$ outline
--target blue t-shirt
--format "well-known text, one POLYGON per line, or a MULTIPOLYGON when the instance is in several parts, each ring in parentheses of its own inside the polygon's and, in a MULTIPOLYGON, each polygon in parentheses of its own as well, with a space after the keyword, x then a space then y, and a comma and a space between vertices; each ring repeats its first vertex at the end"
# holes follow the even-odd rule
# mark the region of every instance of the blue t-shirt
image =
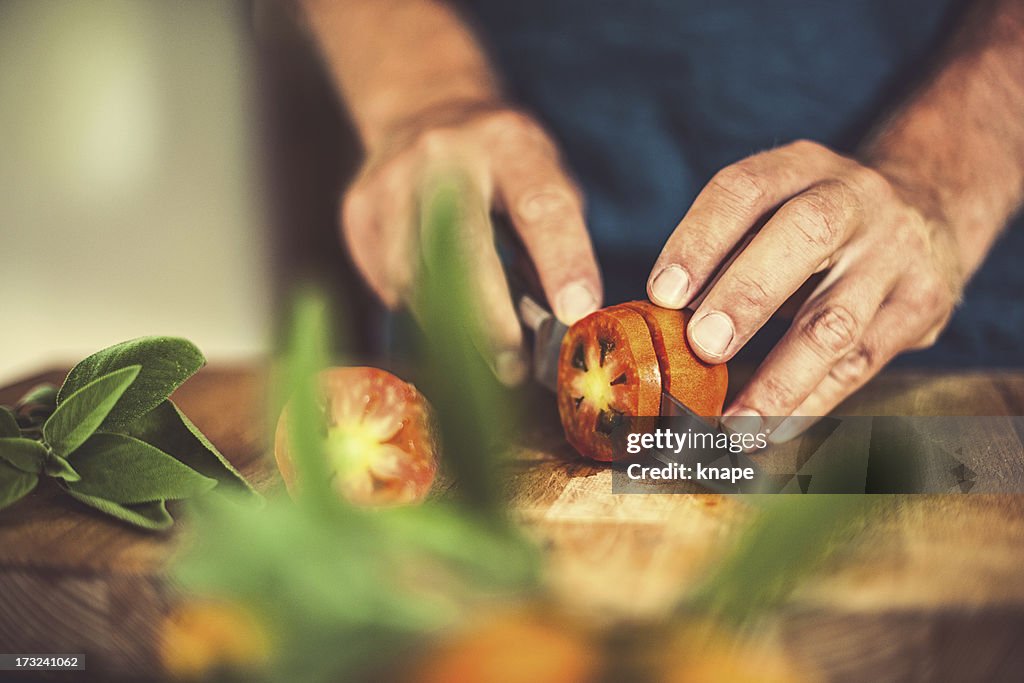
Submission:
MULTIPOLYGON (((911 90, 954 27, 964 3, 954 0, 618 0, 467 0, 461 4, 514 98, 548 125, 586 196, 588 222, 600 259, 609 303, 644 296, 646 277, 666 238, 709 178, 721 168, 758 151, 801 138, 816 140, 842 153, 852 153, 872 127, 911 90)), ((1013 266, 1014 254, 1024 254, 1022 230, 1011 228, 966 293, 964 303, 935 349, 903 357, 905 362, 963 365, 1024 365, 1018 341, 1024 326, 1024 308, 1018 300, 1024 288, 1024 270, 1013 266)))

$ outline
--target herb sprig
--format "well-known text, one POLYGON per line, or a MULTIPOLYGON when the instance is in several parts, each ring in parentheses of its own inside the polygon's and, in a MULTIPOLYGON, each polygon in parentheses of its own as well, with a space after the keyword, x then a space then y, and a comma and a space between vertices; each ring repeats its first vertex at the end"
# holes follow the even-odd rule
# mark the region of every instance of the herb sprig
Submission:
POLYGON ((189 340, 171 337, 146 337, 118 344, 93 354, 76 365, 59 388, 44 384, 29 391, 12 410, 0 406, 0 510, 31 494, 43 477, 51 479, 61 491, 83 504, 144 530, 168 529, 174 521, 166 509, 166 501, 196 497, 217 487, 239 490, 249 497, 259 498, 250 485, 168 397, 206 362, 202 354, 189 340))

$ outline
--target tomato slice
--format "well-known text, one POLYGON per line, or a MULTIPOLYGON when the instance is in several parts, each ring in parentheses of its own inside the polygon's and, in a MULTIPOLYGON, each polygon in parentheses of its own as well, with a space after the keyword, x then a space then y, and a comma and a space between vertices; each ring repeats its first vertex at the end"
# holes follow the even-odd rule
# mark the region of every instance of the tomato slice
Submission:
MULTIPOLYGON (((414 386, 383 370, 370 367, 336 367, 323 371, 319 376, 326 424, 325 451, 334 488, 350 502, 361 505, 403 504, 421 501, 430 490, 438 468, 438 450, 429 403, 414 386)), ((287 406, 278 423, 275 438, 275 456, 283 478, 290 492, 295 490, 296 474, 288 443, 287 406)))
POLYGON ((558 408, 567 439, 583 456, 609 462, 621 453, 612 438, 613 433, 647 431, 653 428, 660 409, 661 379, 654 347, 644 318, 636 311, 619 306, 600 310, 578 321, 567 331, 560 350, 558 378, 558 408))
POLYGON ((645 301, 634 301, 622 305, 641 314, 647 324, 660 366, 663 390, 672 395, 697 414, 703 416, 716 416, 721 414, 728 386, 728 370, 725 364, 709 365, 695 355, 688 341, 686 327, 692 315, 691 311, 666 309, 645 301))

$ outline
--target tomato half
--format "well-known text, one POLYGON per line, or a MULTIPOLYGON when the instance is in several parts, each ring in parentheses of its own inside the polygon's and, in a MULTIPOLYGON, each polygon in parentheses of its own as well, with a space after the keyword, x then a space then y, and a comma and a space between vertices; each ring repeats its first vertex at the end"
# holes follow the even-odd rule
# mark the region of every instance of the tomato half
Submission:
MULTIPOLYGON (((319 375, 325 420, 325 452, 334 489, 349 501, 361 505, 401 504, 421 501, 429 491, 437 472, 438 452, 429 403, 414 386, 383 370, 370 367, 336 367, 324 371, 319 375)), ((278 423, 275 438, 275 456, 283 478, 290 492, 294 492, 296 474, 288 442, 287 406, 278 423)))
POLYGON ((646 431, 652 428, 660 409, 661 381, 657 358, 646 323, 640 314, 628 308, 618 306, 597 311, 575 323, 567 332, 560 350, 558 377, 558 408, 567 439, 583 456, 604 461, 614 460, 618 449, 611 436, 623 429, 630 431, 646 431))
POLYGON ((704 362, 694 353, 688 341, 686 327, 692 315, 691 311, 666 309, 645 301, 634 301, 622 305, 644 316, 660 366, 663 389, 700 416, 716 416, 721 414, 728 386, 728 370, 725 364, 711 365, 704 362))

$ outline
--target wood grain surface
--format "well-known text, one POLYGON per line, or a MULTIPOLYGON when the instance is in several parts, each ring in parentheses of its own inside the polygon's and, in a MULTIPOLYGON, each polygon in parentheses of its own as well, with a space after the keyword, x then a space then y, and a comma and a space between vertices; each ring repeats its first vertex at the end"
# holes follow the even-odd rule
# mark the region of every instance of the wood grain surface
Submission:
MULTIPOLYGON (((1024 496, 979 494, 894 496, 882 514, 860 533, 856 549, 798 590, 775 631, 778 644, 789 656, 829 680, 1019 680, 1024 666, 1024 496)), ((539 397, 541 418, 512 450, 507 487, 517 517, 546 552, 548 582, 568 606, 596 621, 656 618, 668 609, 674 596, 700 580, 709 562, 726 550, 729 534, 756 514, 741 498, 702 493, 692 495, 612 494, 610 469, 581 461, 561 438, 553 397, 539 397)), ((167 535, 141 533, 91 512, 44 486, 0 515, 0 652, 85 652, 91 680, 141 679, 155 676, 156 628, 175 594, 161 572, 177 546, 187 538, 187 519, 167 535)), ((246 368, 206 368, 175 394, 178 404, 260 490, 278 496, 280 483, 265 447, 266 410, 261 374, 246 368)), ((1024 372, 927 373, 890 371, 875 380, 836 412, 848 415, 1024 415, 1024 372)), ((0 403, 12 403, 25 389, 41 380, 59 382, 64 373, 54 371, 0 391, 0 403)), ((1022 458, 1021 435, 1009 430, 1016 438, 992 458, 1022 458)))

